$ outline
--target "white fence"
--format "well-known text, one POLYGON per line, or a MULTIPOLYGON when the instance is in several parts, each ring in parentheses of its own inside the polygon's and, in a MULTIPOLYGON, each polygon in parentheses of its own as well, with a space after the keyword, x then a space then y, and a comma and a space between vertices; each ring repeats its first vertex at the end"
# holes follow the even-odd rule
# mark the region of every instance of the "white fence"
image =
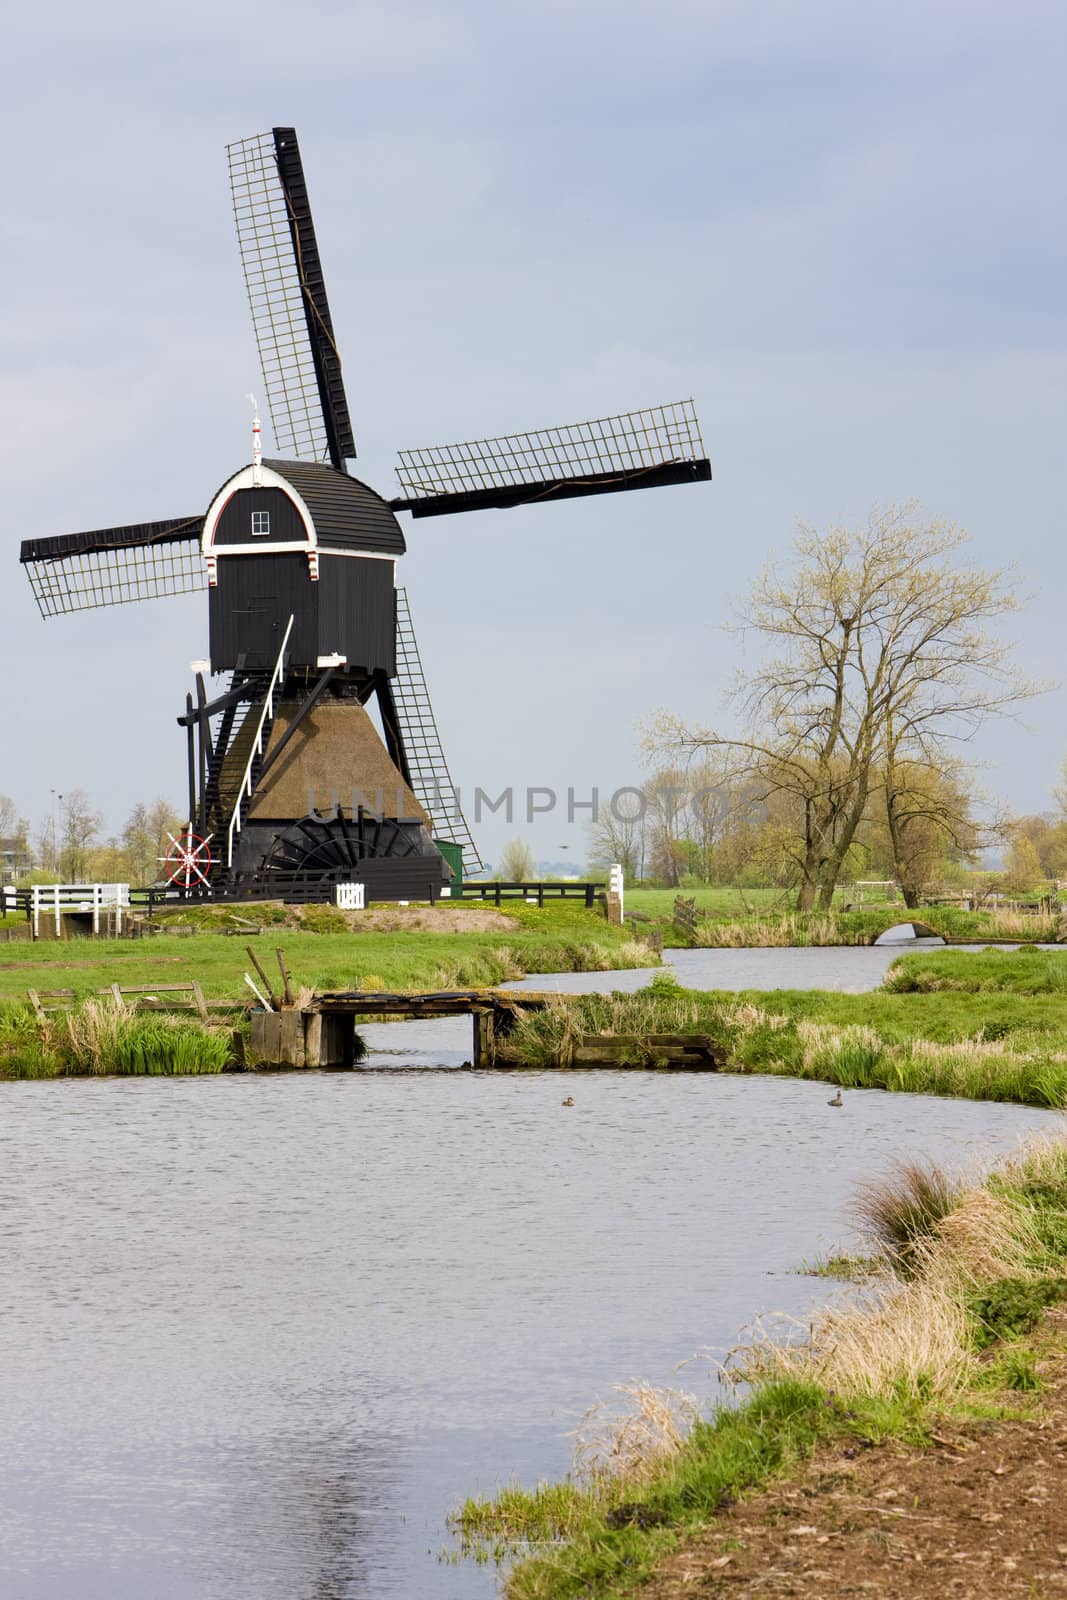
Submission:
POLYGON ((365 909, 365 883, 338 883, 335 889, 335 897, 337 907, 344 910, 360 910, 365 909))
POLYGON ((129 909, 130 885, 115 883, 95 883, 97 884, 37 885, 33 887, 30 908, 34 939, 39 936, 41 916, 53 920, 57 939, 62 933, 62 916, 67 915, 92 915, 93 933, 100 933, 101 913, 111 923, 116 934, 121 933, 123 912, 129 909))

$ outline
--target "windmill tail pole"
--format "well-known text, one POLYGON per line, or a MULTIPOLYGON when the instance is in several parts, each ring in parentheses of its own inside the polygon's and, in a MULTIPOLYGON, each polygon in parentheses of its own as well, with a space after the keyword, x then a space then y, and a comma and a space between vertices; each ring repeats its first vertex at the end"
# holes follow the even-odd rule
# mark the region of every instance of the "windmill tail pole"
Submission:
POLYGON ((252 438, 252 455, 253 483, 258 486, 261 481, 262 448, 261 441, 261 426, 257 402, 254 395, 248 394, 246 398, 250 401, 253 411, 252 438))

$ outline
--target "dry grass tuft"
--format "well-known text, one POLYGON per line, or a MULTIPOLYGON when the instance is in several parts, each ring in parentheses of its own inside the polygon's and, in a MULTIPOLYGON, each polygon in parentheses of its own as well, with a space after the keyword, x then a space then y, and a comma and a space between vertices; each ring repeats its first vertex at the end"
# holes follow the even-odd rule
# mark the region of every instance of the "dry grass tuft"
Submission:
POLYGON ((901 1276, 913 1276, 917 1268, 916 1248, 920 1241, 931 1239, 938 1226, 960 1202, 963 1192, 961 1184, 937 1165, 901 1160, 886 1178, 870 1181, 860 1186, 854 1204, 861 1230, 901 1276))
POLYGON ((801 1019, 796 1025, 796 1032, 804 1048, 803 1064, 804 1072, 815 1077, 825 1074, 843 1058, 853 1058, 861 1062, 867 1059, 875 1059, 883 1054, 884 1046, 878 1033, 866 1024, 825 1024, 801 1019))
POLYGON ((728 1025, 736 1028, 743 1034, 752 1032, 758 1029, 777 1031, 789 1026, 791 1020, 788 1016, 769 1012, 749 1001, 736 1006, 725 1008, 722 1014, 724 1022, 728 1025))
POLYGON ((127 1022, 127 1014, 112 1003, 90 998, 82 1006, 67 1013, 64 1019, 70 1053, 82 1071, 101 1072, 107 1070, 107 1065, 114 1057, 127 1022))
POLYGON ((955 1206, 938 1222, 929 1238, 917 1242, 915 1255, 918 1268, 929 1281, 969 1288, 1021 1275, 1040 1250, 1040 1243, 1025 1208, 985 1187, 975 1187, 959 1193, 955 1206))
POLYGON ((614 1386, 613 1393, 625 1398, 622 1403, 596 1402, 583 1416, 574 1432, 574 1477, 593 1484, 609 1482, 620 1485, 636 1485, 654 1478, 664 1462, 679 1452, 698 1414, 696 1398, 682 1391, 635 1383, 614 1386))
POLYGON ((849 1307, 831 1307, 815 1316, 802 1340, 782 1341, 780 1324, 755 1324, 753 1341, 730 1352, 724 1370, 730 1380, 758 1383, 789 1379, 819 1384, 839 1395, 922 1394, 941 1397, 960 1391, 975 1376, 976 1358, 967 1336, 967 1321, 962 1296, 947 1291, 944 1284, 921 1277, 849 1307))

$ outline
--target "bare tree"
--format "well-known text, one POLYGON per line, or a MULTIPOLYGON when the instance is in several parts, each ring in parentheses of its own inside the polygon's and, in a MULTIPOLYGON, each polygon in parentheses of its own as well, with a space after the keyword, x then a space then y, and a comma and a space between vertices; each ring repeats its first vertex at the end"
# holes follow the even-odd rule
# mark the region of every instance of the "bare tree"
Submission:
POLYGON ((87 873, 90 849, 100 832, 103 822, 101 814, 93 808, 88 794, 79 787, 62 794, 60 810, 60 837, 58 869, 66 882, 82 881, 87 873))
POLYGON ((150 804, 138 803, 132 810, 123 828, 122 843, 125 859, 124 870, 131 883, 145 887, 163 876, 162 860, 166 857, 172 837, 178 837, 184 824, 168 801, 159 798, 150 804))
POLYGON ((980 848, 996 836, 996 825, 981 826, 974 817, 970 775, 965 769, 946 760, 944 768, 934 768, 924 763, 898 759, 891 750, 883 776, 884 809, 887 847, 885 865, 901 889, 906 907, 918 908, 925 892, 950 864, 971 859, 980 848))
POLYGON ((652 876, 675 888, 687 869, 692 852, 689 830, 690 821, 688 803, 689 780, 683 770, 667 768, 656 772, 643 787, 646 806, 646 831, 652 876))
POLYGON ((532 850, 527 842, 520 838, 514 838, 505 845, 498 864, 498 876, 503 882, 519 883, 532 881, 536 872, 536 865, 532 850))
POLYGON ((589 870, 603 869, 613 864, 622 865, 626 882, 639 882, 644 876, 646 845, 646 804, 643 794, 635 790, 626 790, 612 796, 610 804, 601 806, 596 821, 590 826, 589 845, 589 870))
POLYGON ((765 796, 786 795, 796 813, 797 908, 830 907, 840 871, 890 761, 942 766, 952 742, 970 737, 991 716, 1005 713, 1039 688, 1020 678, 1007 648, 988 627, 1017 607, 1013 586, 1004 573, 954 566, 953 559, 968 537, 943 521, 926 522, 911 505, 873 515, 860 531, 800 529, 791 569, 776 561, 755 582, 740 625, 760 637, 774 653, 734 690, 747 727, 736 737, 660 715, 648 733, 652 750, 703 759, 709 749, 729 754, 735 776, 748 778, 765 796))

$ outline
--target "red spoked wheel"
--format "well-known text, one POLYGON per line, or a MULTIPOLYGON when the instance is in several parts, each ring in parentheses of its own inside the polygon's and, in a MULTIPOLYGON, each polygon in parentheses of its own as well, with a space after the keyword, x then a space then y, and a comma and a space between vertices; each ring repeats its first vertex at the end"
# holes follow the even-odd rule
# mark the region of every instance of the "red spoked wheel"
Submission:
POLYGON ((211 870, 214 862, 210 848, 211 834, 203 838, 196 834, 190 825, 177 837, 169 833, 170 845, 166 855, 159 858, 163 865, 170 883, 177 887, 188 889, 201 885, 207 888, 211 870))

